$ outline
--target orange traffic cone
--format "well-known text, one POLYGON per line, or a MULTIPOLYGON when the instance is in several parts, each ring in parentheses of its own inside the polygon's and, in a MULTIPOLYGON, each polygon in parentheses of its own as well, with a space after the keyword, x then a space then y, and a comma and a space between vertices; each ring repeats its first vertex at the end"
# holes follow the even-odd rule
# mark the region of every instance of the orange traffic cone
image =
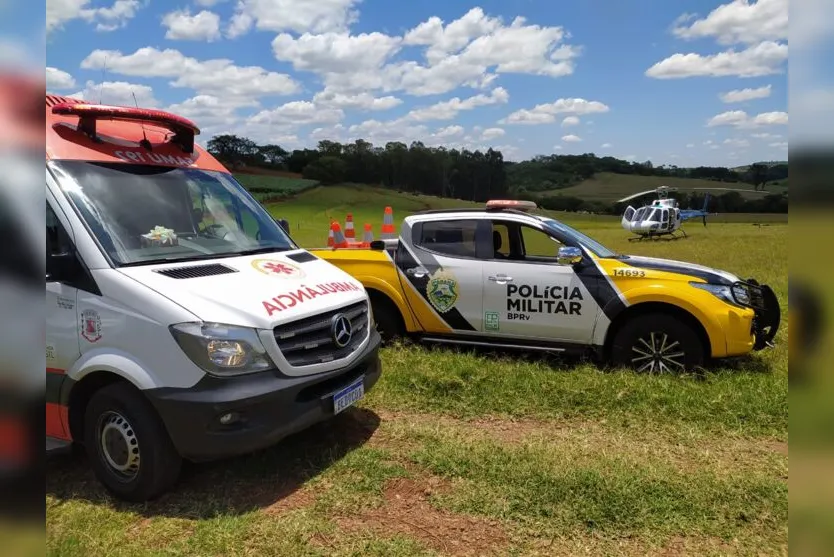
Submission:
POLYGON ((331 226, 331 231, 333 232, 334 240, 334 249, 350 247, 346 239, 344 235, 338 222, 333 222, 331 226))
POLYGON ((333 224, 331 221, 331 225, 328 236, 327 245, 329 247, 334 247, 335 243, 334 236, 333 224))
POLYGON ((372 225, 369 223, 365 223, 362 244, 363 247, 370 247, 370 244, 374 241, 374 237, 372 229, 372 225))
POLYGON ((386 206, 384 212, 384 217, 382 226, 381 231, 381 239, 385 240, 388 239, 396 239, 396 233, 394 228, 393 217, 393 211, 391 206, 386 206))
POLYGON ((344 234, 348 242, 352 242, 356 239, 353 219, 353 215, 349 212, 346 217, 345 228, 344 234))

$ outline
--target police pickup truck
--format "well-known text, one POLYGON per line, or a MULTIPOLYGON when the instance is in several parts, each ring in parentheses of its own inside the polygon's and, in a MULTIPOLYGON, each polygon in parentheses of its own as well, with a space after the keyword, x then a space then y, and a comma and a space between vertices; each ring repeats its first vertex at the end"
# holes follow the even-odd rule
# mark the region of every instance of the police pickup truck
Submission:
POLYGON ((427 211, 405 217, 398 240, 375 241, 369 249, 324 249, 311 252, 347 272, 361 282, 369 292, 376 321, 383 338, 409 333, 431 342, 571 353, 590 353, 602 360, 644 371, 665 372, 691 370, 709 359, 743 355, 770 346, 780 324, 780 307, 772 289, 751 279, 743 280, 727 272, 684 262, 617 254, 586 235, 554 219, 534 213, 535 203, 518 201, 491 201, 482 209, 427 211))

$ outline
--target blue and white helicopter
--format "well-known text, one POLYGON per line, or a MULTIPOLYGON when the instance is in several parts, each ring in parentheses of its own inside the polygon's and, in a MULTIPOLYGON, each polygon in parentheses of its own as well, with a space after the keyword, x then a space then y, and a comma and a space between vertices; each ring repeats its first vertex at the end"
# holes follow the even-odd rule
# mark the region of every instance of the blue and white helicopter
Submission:
MULTIPOLYGON (((625 210, 621 221, 624 229, 636 235, 628 240, 635 241, 646 239, 659 239, 667 235, 669 239, 686 238, 686 233, 682 227, 683 222, 691 219, 701 217, 706 227, 706 218, 709 214, 708 209, 710 194, 706 194, 703 209, 680 209, 677 201, 669 197, 669 191, 677 191, 678 188, 661 186, 655 189, 637 193, 621 199, 617 203, 623 203, 652 193, 656 195, 656 199, 650 204, 636 208, 630 205, 625 210)), ((754 193, 764 193, 755 190, 728 188, 685 188, 695 190, 704 190, 735 191, 754 193)))

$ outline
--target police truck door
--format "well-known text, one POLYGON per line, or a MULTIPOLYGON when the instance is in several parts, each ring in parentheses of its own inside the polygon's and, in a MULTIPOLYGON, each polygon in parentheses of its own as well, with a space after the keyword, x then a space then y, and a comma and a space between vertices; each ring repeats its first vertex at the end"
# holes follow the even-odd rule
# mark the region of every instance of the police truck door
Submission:
POLYGON ((494 255, 483 265, 484 295, 484 332, 489 335, 504 338, 538 338, 556 341, 590 343, 596 315, 596 304, 588 291, 570 265, 559 265, 556 260, 557 251, 561 244, 543 231, 520 223, 507 220, 493 220, 494 255))

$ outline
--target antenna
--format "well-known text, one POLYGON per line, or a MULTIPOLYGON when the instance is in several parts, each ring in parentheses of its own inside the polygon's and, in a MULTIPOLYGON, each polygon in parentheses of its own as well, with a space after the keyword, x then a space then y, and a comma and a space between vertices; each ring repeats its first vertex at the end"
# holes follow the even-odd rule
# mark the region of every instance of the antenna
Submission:
MULTIPOLYGON (((143 135, 143 139, 140 143, 140 145, 149 151, 151 151, 152 147, 150 143, 147 138, 143 122, 140 123, 142 129, 143 135)), ((135 94, 131 88, 131 92, 137 109, 139 108, 137 100, 135 94)))
POLYGON ((106 66, 107 58, 105 54, 102 75, 102 81, 100 85, 99 96, 99 104, 101 104, 103 95, 103 89, 106 73, 106 66))

